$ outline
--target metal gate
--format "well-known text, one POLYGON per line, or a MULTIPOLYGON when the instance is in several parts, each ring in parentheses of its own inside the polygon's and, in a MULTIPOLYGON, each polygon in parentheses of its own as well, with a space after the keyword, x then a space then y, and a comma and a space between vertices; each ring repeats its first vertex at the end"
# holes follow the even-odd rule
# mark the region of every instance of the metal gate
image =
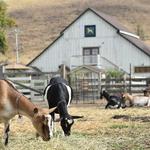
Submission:
POLYGON ((99 79, 92 73, 94 72, 89 72, 87 73, 83 72, 85 73, 75 74, 71 75, 70 80, 70 84, 73 89, 74 95, 73 102, 78 103, 95 103, 96 100, 99 99, 99 79))

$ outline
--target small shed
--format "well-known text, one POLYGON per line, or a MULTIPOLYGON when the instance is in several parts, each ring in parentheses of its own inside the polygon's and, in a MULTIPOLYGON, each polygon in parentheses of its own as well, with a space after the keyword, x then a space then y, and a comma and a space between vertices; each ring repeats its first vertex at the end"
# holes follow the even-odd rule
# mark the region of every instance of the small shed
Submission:
POLYGON ((27 66, 23 64, 15 63, 10 63, 4 66, 4 73, 22 73, 33 72, 33 71, 32 67, 27 66))
POLYGON ((11 63, 4 66, 3 67, 3 74, 6 79, 8 79, 13 82, 15 87, 22 93, 27 97, 33 101, 40 101, 44 98, 43 97, 42 93, 47 84, 47 78, 39 69, 27 66, 23 64, 13 63, 11 63))
POLYGON ((104 73, 104 71, 98 67, 94 66, 90 66, 85 65, 78 67, 72 70, 69 75, 70 77, 70 83, 73 89, 74 93, 74 100, 77 102, 84 100, 82 101, 87 103, 87 101, 95 103, 93 102, 98 99, 99 99, 99 97, 101 86, 101 78, 103 77, 104 73))

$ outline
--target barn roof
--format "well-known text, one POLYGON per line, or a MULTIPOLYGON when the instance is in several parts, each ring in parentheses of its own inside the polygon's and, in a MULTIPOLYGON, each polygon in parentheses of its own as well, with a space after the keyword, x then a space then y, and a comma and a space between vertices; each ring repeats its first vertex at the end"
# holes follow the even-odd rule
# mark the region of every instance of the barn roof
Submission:
POLYGON ((142 51, 149 56, 150 56, 150 47, 148 46, 142 41, 138 38, 139 37, 129 31, 126 27, 122 26, 114 17, 108 15, 90 8, 89 8, 87 9, 82 13, 72 22, 64 29, 63 29, 58 37, 47 47, 38 55, 30 62, 26 65, 29 65, 41 55, 50 47, 63 35, 64 31, 66 31, 68 28, 88 11, 91 11, 106 22, 115 28, 121 36, 132 44, 136 47, 140 49, 142 51), (121 32, 122 31, 124 32, 121 32))

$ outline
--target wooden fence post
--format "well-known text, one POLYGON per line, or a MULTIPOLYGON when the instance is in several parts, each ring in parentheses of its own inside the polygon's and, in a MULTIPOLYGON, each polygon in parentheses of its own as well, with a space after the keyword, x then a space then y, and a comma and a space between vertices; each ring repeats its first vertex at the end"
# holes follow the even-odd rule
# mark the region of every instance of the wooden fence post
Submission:
POLYGON ((131 65, 130 63, 130 68, 129 81, 129 93, 132 94, 132 89, 131 91, 132 83, 132 79, 131 75, 132 77, 131 69, 131 65))

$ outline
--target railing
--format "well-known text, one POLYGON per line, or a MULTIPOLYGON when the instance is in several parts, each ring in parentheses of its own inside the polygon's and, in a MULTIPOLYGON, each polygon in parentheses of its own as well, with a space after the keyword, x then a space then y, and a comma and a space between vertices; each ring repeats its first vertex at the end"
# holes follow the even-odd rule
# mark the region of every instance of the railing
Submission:
POLYGON ((14 83, 16 82, 17 83, 21 83, 19 84, 23 85, 27 87, 31 87, 31 77, 7 77, 7 79, 8 79, 13 83, 17 90, 23 94, 28 98, 31 99, 31 90, 20 86, 20 85, 14 83))
POLYGON ((71 59, 71 63, 70 68, 72 69, 79 66, 86 65, 92 65, 99 66, 100 64, 100 56, 98 55, 84 56, 80 55, 76 56, 78 55, 74 56, 72 56, 71 59))
POLYGON ((28 98, 32 100, 33 101, 42 101, 43 99, 43 91, 44 89, 47 85, 47 79, 33 79, 29 76, 30 77, 7 77, 7 80, 8 78, 11 82, 12 80, 12 82, 18 91, 20 92, 28 98))
POLYGON ((131 83, 129 78, 125 80, 126 79, 102 79, 100 83, 99 80, 94 78, 85 79, 78 76, 77 76, 72 80, 71 85, 72 86, 74 93, 74 97, 73 102, 77 103, 79 102, 84 103, 93 102, 93 103, 98 99, 100 98, 100 90, 107 90, 109 93, 110 94, 114 95, 119 94, 126 92, 128 92, 135 95, 144 95, 143 90, 150 86, 150 78, 137 78, 139 79, 133 78, 131 79, 131 83), (101 89, 98 88, 101 87, 101 89), (101 86, 98 85, 100 84, 101 86), (91 100, 93 101, 90 101, 91 100))
POLYGON ((98 56, 96 55, 93 55, 89 56, 83 56, 83 64, 86 65, 97 65, 98 63, 98 56))

